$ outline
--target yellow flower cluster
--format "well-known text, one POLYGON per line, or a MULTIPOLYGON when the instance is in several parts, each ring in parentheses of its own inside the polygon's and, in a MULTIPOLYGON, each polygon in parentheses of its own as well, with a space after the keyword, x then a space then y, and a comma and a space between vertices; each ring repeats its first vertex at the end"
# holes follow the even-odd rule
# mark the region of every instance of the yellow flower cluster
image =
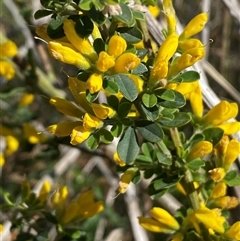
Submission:
POLYGON ((103 203, 100 201, 95 201, 94 198, 92 191, 90 191, 83 193, 75 200, 68 204, 67 205, 68 194, 68 190, 66 186, 62 186, 55 192, 51 198, 51 202, 56 212, 56 217, 59 221, 61 224, 65 224, 76 221, 81 221, 81 220, 89 218, 96 214, 104 210, 103 203))
POLYGON ((16 45, 13 41, 9 40, 6 41, 0 44, 0 75, 7 79, 7 80, 11 80, 14 76, 15 75, 15 71, 13 63, 12 63, 10 58, 14 57, 17 54, 18 50, 16 45))

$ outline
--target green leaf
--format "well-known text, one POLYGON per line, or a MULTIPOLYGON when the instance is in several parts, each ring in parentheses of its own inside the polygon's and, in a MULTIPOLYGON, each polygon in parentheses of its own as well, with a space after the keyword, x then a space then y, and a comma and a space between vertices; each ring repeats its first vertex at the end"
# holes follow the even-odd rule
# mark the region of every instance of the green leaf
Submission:
POLYGON ((92 5, 92 0, 81 0, 79 4, 78 5, 82 10, 89 11, 92 5))
POLYGON ((170 81, 173 82, 180 82, 178 83, 185 82, 192 82, 200 79, 200 74, 198 72, 194 71, 188 71, 183 73, 182 73, 175 78, 170 81))
POLYGON ((90 135, 86 142, 86 146, 90 149, 92 149, 92 150, 97 148, 99 144, 100 138, 100 136, 98 132, 96 133, 94 133, 90 135))
POLYGON ((92 20, 87 16, 86 15, 82 15, 76 22, 75 29, 76 33, 80 36, 78 37, 84 38, 88 37, 92 32, 94 27, 92 20))
POLYGON ((98 0, 97 0, 95 2, 94 0, 94 4, 98 10, 97 11, 94 7, 90 9, 90 11, 88 13, 90 18, 96 23, 100 25, 101 25, 105 22, 106 18, 102 12, 102 6, 104 9, 104 4, 101 4, 101 7, 99 4, 97 7, 95 3, 97 2, 101 2, 98 0))
POLYGON ((158 124, 153 122, 143 121, 142 122, 138 122, 136 123, 136 127, 140 134, 147 140, 151 142, 157 142, 163 139, 164 134, 162 130, 158 124))
POLYGON ((234 170, 227 172, 227 173, 223 179, 224 182, 229 182, 236 178, 238 176, 236 170, 234 170))
POLYGON ((147 165, 152 164, 153 160, 149 157, 144 155, 138 155, 135 161, 135 163, 142 165, 146 165, 147 163, 147 165))
POLYGON ((172 101, 168 100, 161 102, 159 102, 160 105, 166 108, 179 108, 183 107, 186 103, 186 101, 183 95, 179 92, 172 90, 170 91, 174 92, 175 96, 175 97, 172 101))
POLYGON ((112 95, 108 96, 107 97, 107 101, 110 107, 111 107, 115 110, 117 111, 119 106, 119 100, 116 96, 112 95))
POLYGON ((99 131, 100 135, 101 141, 106 144, 108 144, 112 143, 113 139, 113 136, 110 131, 109 131, 105 129, 102 129, 99 131))
POLYGON ((65 36, 65 34, 63 28, 63 18, 58 18, 56 19, 51 19, 47 28, 47 33, 49 37, 53 39, 57 39, 65 36))
POLYGON ((181 177, 177 178, 171 177, 156 177, 151 183, 148 188, 148 192, 151 197, 155 199, 156 199, 162 196, 169 191, 169 189, 175 186, 178 181, 179 181, 181 177))
POLYGON ((119 32, 121 36, 125 39, 127 43, 134 44, 140 42, 143 38, 141 31, 137 28, 133 27, 130 28, 126 27, 119 27, 121 28, 117 28, 117 32, 119 32))
POLYGON ((143 63, 140 63, 136 68, 131 71, 131 73, 137 75, 141 75, 149 70, 148 69, 143 63))
POLYGON ((92 0, 93 3, 97 10, 98 9, 100 11, 102 11, 103 10, 105 5, 104 4, 104 3, 98 0, 92 0))
POLYGON ((53 11, 43 9, 39 9, 41 10, 37 10, 34 14, 34 18, 36 19, 39 19, 43 17, 47 16, 53 13, 53 11))
POLYGON ((141 59, 142 59, 148 54, 148 50, 146 49, 137 49, 136 55, 141 59))
POLYGON ((97 92, 93 94, 90 93, 89 90, 86 90, 86 98, 89 102, 93 102, 98 98, 99 92, 97 92))
POLYGON ((105 45, 104 41, 100 38, 96 38, 98 39, 95 39, 93 45, 94 49, 97 53, 98 54, 103 51, 105 51, 105 45))
POLYGON ((148 142, 144 143, 143 143, 141 147, 141 149, 144 155, 148 157, 152 158, 152 154, 154 150, 154 147, 152 143, 148 142))
POLYGON ((120 91, 124 96, 124 97, 130 101, 134 101, 137 97, 138 95, 138 91, 136 86, 132 79, 130 78, 126 75, 122 74, 117 74, 119 75, 115 75, 114 78, 116 82, 118 85, 120 91))
POLYGON ((126 117, 129 113, 132 107, 132 103, 127 100, 123 98, 120 103, 119 106, 118 111, 118 115, 121 119, 122 118, 126 117))
POLYGON ((141 179, 141 174, 139 170, 137 171, 136 172, 133 178, 132 179, 132 183, 135 184, 139 183, 139 182, 141 179))
POLYGON ((155 150, 155 153, 159 163, 163 164, 164 165, 170 166, 172 163, 172 159, 166 155, 160 150, 158 149, 159 150, 155 150))
POLYGON ((225 183, 229 186, 239 186, 240 184, 240 176, 237 176, 231 180, 227 181, 224 180, 225 183))
POLYGON ((141 107, 143 112, 145 113, 146 117, 149 121, 153 121, 153 122, 159 118, 160 114, 161 108, 159 108, 159 107, 155 105, 155 106, 151 108, 147 108, 144 104, 141 103, 141 107))
POLYGON ((213 146, 217 145, 218 143, 222 138, 224 134, 224 132, 221 128, 213 127, 214 128, 209 128, 204 130, 202 133, 205 137, 205 140, 211 142, 212 142, 213 146))
POLYGON ((139 147, 134 129, 130 127, 128 127, 125 131, 124 135, 123 135, 118 144, 117 149, 118 154, 121 160, 126 163, 129 164, 133 163, 139 153, 140 148, 139 147))
POLYGON ((157 98, 155 94, 149 93, 144 93, 142 97, 142 101, 145 106, 149 108, 154 107, 157 103, 157 98))
POLYGON ((8 204, 12 206, 14 205, 14 200, 11 194, 9 193, 4 193, 4 199, 6 202, 8 204))
POLYGON ((138 11, 132 11, 133 15, 133 16, 136 20, 143 21, 145 20, 144 15, 142 12, 138 11))
POLYGON ((122 14, 118 15, 114 15, 113 17, 119 21, 124 23, 128 25, 129 26, 131 26, 133 23, 133 19, 134 21, 133 15, 131 10, 127 5, 123 3, 119 3, 120 6, 122 10, 122 14))
POLYGON ((205 162, 203 160, 199 159, 196 159, 192 161, 186 164, 186 165, 192 172, 196 172, 200 167, 205 166, 205 162))
POLYGON ((124 127, 122 123, 118 122, 119 123, 115 123, 111 128, 111 132, 114 137, 118 137, 123 133, 124 127))
POLYGON ((155 190, 159 190, 168 188, 174 186, 179 182, 180 178, 174 177, 176 178, 172 177, 164 177, 162 178, 156 178, 156 179, 152 181, 153 187, 154 185, 155 190))
POLYGON ((133 126, 134 125, 134 121, 130 118, 126 118, 128 117, 121 119, 121 123, 125 126, 133 126))
POLYGON ((191 140, 191 146, 193 146, 199 142, 204 140, 205 137, 204 136, 202 133, 199 133, 195 134, 191 140))
POLYGON ((184 125, 188 123, 191 119, 191 117, 187 114, 189 113, 181 112, 177 112, 179 113, 174 113, 174 118, 173 120, 165 119, 160 119, 160 123, 165 127, 179 127, 184 125))
POLYGON ((103 86, 104 90, 111 94, 117 94, 119 90, 118 87, 118 86, 114 80, 113 78, 104 78, 103 82, 103 86))
POLYGON ((161 99, 169 101, 174 101, 175 99, 175 94, 173 90, 165 89, 158 89, 154 91, 154 94, 161 99))

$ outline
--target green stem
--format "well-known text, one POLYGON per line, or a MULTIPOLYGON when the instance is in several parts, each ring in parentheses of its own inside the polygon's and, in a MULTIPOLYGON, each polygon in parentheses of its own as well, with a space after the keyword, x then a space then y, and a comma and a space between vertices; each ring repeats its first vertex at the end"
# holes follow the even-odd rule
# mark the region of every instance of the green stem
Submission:
POLYGON ((158 146, 164 154, 166 156, 171 159, 172 157, 171 153, 167 147, 166 146, 165 144, 162 140, 158 142, 157 143, 158 146))
POLYGON ((190 199, 192 206, 194 210, 198 210, 199 208, 199 200, 198 195, 196 191, 194 186, 193 181, 192 173, 188 170, 186 170, 184 178, 184 188, 186 191, 190 199))
POLYGON ((182 147, 182 145, 178 130, 175 126, 174 128, 170 128, 170 131, 172 139, 174 143, 174 145, 177 151, 178 156, 180 156, 180 152, 182 147))

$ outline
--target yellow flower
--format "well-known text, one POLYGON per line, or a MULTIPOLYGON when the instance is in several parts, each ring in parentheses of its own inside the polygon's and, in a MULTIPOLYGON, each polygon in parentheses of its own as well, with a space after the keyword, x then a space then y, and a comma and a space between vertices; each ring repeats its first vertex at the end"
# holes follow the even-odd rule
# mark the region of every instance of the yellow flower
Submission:
POLYGON ((80 53, 76 51, 75 50, 74 46, 70 44, 62 42, 63 43, 51 41, 48 43, 48 47, 51 55, 56 59, 64 63, 74 65, 84 70, 91 68, 91 66, 88 60, 80 53))
POLYGON ((231 239, 236 240, 240 240, 240 221, 235 222, 225 233, 225 236, 231 239))
POLYGON ((121 160, 117 152, 115 152, 113 158, 114 161, 120 166, 124 166, 127 164, 121 160))
POLYGON ((165 18, 167 23, 168 30, 168 34, 170 34, 176 31, 176 24, 177 24, 175 15, 175 11, 172 4, 172 0, 163 0, 163 9, 165 14, 165 18))
POLYGON ((56 217, 59 218, 62 214, 65 209, 66 204, 68 196, 68 190, 66 186, 62 186, 52 195, 51 200, 51 202, 53 206, 56 211, 56 217))
POLYGON ((187 50, 183 52, 181 56, 175 60, 170 68, 168 77, 171 77, 176 75, 181 71, 188 67, 192 66, 193 65, 198 61, 202 59, 205 55, 205 51, 203 47, 196 47, 187 50))
POLYGON ((157 17, 158 17, 160 13, 160 9, 159 9, 158 5, 152 6, 153 5, 149 5, 148 8, 148 9, 152 16, 156 18, 157 17))
POLYGON ((199 222, 203 223, 204 226, 209 229, 213 229, 216 232, 220 233, 224 233, 224 229, 223 225, 225 221, 225 218, 222 216, 220 216, 219 211, 214 209, 212 210, 208 208, 203 205, 201 205, 199 209, 194 212, 196 218, 199 222))
POLYGON ((226 152, 224 156, 223 167, 225 170, 226 171, 230 168, 232 164, 237 158, 240 153, 240 144, 237 139, 232 139, 229 143, 227 147, 226 152))
POLYGON ((78 126, 82 124, 82 122, 78 121, 74 122, 68 121, 70 122, 64 122, 55 124, 48 126, 46 130, 50 132, 50 133, 55 135, 59 137, 69 136, 72 132, 72 128, 73 129, 78 126))
POLYGON ((4 165, 5 163, 5 157, 11 155, 18 150, 19 146, 19 142, 14 132, 10 129, 4 126, 0 125, 0 167, 4 165))
POLYGON ((227 187, 227 185, 223 182, 218 182, 214 187, 212 190, 211 197, 211 198, 215 199, 226 195, 227 187))
POLYGON ((108 117, 112 117, 115 113, 115 111, 110 107, 106 105, 102 104, 91 103, 91 106, 95 115, 100 119, 102 120, 108 118, 108 117))
POLYGON ((74 77, 69 77, 68 80, 68 86, 74 98, 80 107, 82 107, 87 112, 91 114, 93 114, 93 112, 89 102, 87 101, 86 96, 86 83, 74 77))
POLYGON ((212 143, 207 141, 201 141, 199 142, 193 146, 189 153, 187 157, 187 161, 191 161, 197 158, 200 158, 207 154, 211 153, 212 151, 212 143))
POLYGON ((238 198, 234 197, 227 196, 223 196, 223 197, 216 198, 213 203, 216 207, 224 209, 230 209, 235 208, 238 204, 239 206, 239 202, 238 198))
POLYGON ((213 181, 214 180, 215 182, 219 182, 220 181, 225 177, 226 173, 224 169, 222 168, 214 168, 214 169, 209 171, 210 174, 213 181))
POLYGON ((42 203, 44 203, 46 201, 49 194, 51 190, 51 185, 49 181, 45 181, 42 186, 39 193, 38 198, 38 200, 42 203))
POLYGON ((183 52, 187 50, 192 48, 196 48, 203 47, 203 46, 202 42, 198 39, 190 38, 192 39, 188 39, 180 41, 178 45, 178 49, 182 51, 183 52))
POLYGON ((81 194, 79 198, 77 200, 70 203, 65 210, 64 214, 60 219, 60 221, 64 224, 66 224, 73 221, 82 220, 91 217, 100 212, 104 210, 103 203, 100 201, 95 201, 93 195, 92 191, 88 191, 88 192, 81 194))
POLYGON ((240 132, 240 122, 236 121, 237 122, 233 122, 223 123, 217 126, 220 128, 224 131, 224 134, 229 135, 231 135, 238 132, 239 130, 240 132))
POLYGON ((34 99, 34 94, 30 93, 24 93, 24 94, 21 98, 20 103, 19 101, 19 106, 22 107, 30 105, 33 101, 34 99))
POLYGON ((69 116, 81 118, 84 114, 85 113, 81 110, 75 105, 71 102, 64 99, 63 99, 56 97, 52 97, 49 102, 60 112, 64 114, 69 116))
POLYGON ((102 122, 100 119, 94 116, 87 113, 84 115, 83 122, 83 127, 87 130, 91 130, 93 128, 99 128, 97 127, 101 126, 102 122))
POLYGON ((193 113, 198 117, 202 117, 203 111, 203 109, 202 92, 198 81, 193 81, 195 82, 187 83, 182 83, 178 84, 178 85, 174 83, 170 83, 167 87, 168 88, 173 89, 179 92, 188 100, 189 100, 192 108, 193 113))
POLYGON ((110 39, 108 45, 108 51, 107 51, 109 55, 116 57, 120 55, 125 51, 127 47, 127 43, 126 43, 125 39, 120 36, 116 35, 113 35, 110 39))
POLYGON ((24 136, 28 141, 29 143, 34 144, 41 143, 45 141, 46 139, 46 137, 42 134, 37 132, 37 129, 36 131, 35 127, 28 123, 24 123, 23 126, 24 136))
POLYGON ((80 37, 78 35, 75 30, 75 24, 72 20, 66 19, 65 19, 63 23, 63 26, 64 32, 71 44, 83 55, 89 59, 93 62, 95 62, 97 59, 97 55, 92 45, 89 40, 90 39, 83 39, 80 37))
POLYGON ((168 67, 169 63, 168 62, 172 57, 176 51, 177 50, 178 42, 178 37, 176 33, 173 33, 167 37, 163 42, 154 61, 153 67, 151 73, 150 81, 150 85, 154 85, 156 82, 156 81, 166 77, 168 73, 168 67))
POLYGON ((238 105, 235 103, 230 103, 227 101, 224 100, 222 101, 211 109, 207 114, 203 116, 202 121, 203 124, 208 125, 217 126, 228 120, 237 116, 238 110, 238 105))
POLYGON ((83 126, 79 126, 75 127, 72 131, 70 144, 71 143, 73 145, 77 145, 81 143, 86 140, 90 136, 91 132, 90 130, 86 130, 83 126))
POLYGON ((187 39, 203 30, 204 27, 208 20, 208 16, 207 13, 201 13, 194 17, 187 25, 184 29, 180 36, 179 37, 180 40, 185 39, 187 39))
POLYGON ((137 170, 135 167, 130 167, 132 168, 128 168, 122 175, 119 182, 119 185, 116 191, 117 194, 121 193, 121 194, 126 192, 127 189, 137 170))
POLYGON ((156 208, 156 207, 150 210, 150 214, 152 218, 140 217, 138 217, 140 225, 149 231, 155 232, 172 233, 179 229, 180 227, 178 223, 174 217, 162 208, 156 208))
POLYGON ((124 53, 121 55, 116 59, 114 69, 116 73, 125 73, 135 68, 139 65, 141 61, 140 58, 136 57, 138 56, 132 53, 127 53, 129 52, 125 53, 124 53))
POLYGON ((96 66, 98 70, 102 72, 105 72, 109 69, 115 65, 115 61, 113 56, 108 55, 105 51, 101 51, 103 52, 100 52, 98 59, 96 63, 96 66))
POLYGON ((10 80, 14 77, 15 73, 15 70, 9 58, 11 58, 15 56, 17 54, 18 50, 16 45, 13 41, 9 40, 5 42, 0 44, 0 75, 1 75, 8 80, 10 80))
POLYGON ((0 233, 2 233, 4 229, 4 227, 1 223, 0 225, 0 233))
POLYGON ((100 91, 102 88, 103 81, 102 79, 102 75, 100 74, 93 73, 88 79, 86 83, 86 88, 90 90, 88 91, 92 94, 93 94, 100 91))

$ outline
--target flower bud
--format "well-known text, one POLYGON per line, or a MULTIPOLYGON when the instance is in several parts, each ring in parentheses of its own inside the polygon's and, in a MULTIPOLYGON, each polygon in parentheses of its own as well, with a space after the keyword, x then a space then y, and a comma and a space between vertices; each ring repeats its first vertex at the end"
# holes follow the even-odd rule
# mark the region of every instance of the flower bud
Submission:
POLYGON ((94 62, 97 60, 97 55, 92 45, 88 39, 84 39, 78 36, 75 29, 75 24, 72 20, 66 19, 65 18, 63 25, 64 32, 68 39, 75 48, 83 55, 89 59, 94 62))
POLYGON ((163 9, 165 14, 165 18, 167 23, 168 29, 168 34, 170 34, 176 31, 176 23, 177 25, 176 20, 175 11, 172 4, 172 0, 163 0, 163 9))
POLYGON ((194 17, 187 25, 184 29, 181 35, 179 36, 180 40, 185 39, 187 39, 203 30, 204 27, 208 20, 208 18, 207 13, 201 13, 194 17))
POLYGON ((75 105, 71 102, 64 99, 63 99, 56 97, 52 97, 49 102, 60 112, 64 114, 69 116, 81 118, 84 114, 85 113, 81 110, 75 105))
POLYGON ((104 51, 103 51, 101 52, 100 53, 98 59, 96 63, 96 66, 98 70, 102 72, 106 72, 107 70, 115 65, 115 62, 114 57, 113 57, 109 55, 104 51))
POLYGON ((101 74, 93 73, 88 79, 86 83, 86 89, 89 89, 89 91, 92 95, 93 94, 100 91, 102 89, 103 79, 102 81, 102 76, 101 74))
POLYGON ((48 126, 46 130, 50 132, 50 133, 55 135, 59 137, 70 136, 72 132, 73 129, 78 126, 82 124, 82 122, 78 121, 74 122, 63 122, 55 124, 48 126))
POLYGON ((92 131, 87 130, 82 126, 78 126, 76 127, 72 130, 71 139, 70 143, 73 145, 77 145, 85 141, 90 136, 91 132, 92 131))
POLYGON ((127 47, 127 43, 126 43, 125 39, 120 36, 116 35, 113 35, 110 39, 109 43, 108 44, 108 51, 107 51, 109 55, 116 57, 120 55, 125 51, 127 47))
POLYGON ((56 59, 64 63, 74 65, 84 70, 91 68, 91 65, 83 55, 79 53, 74 50, 75 48, 69 44, 50 41, 48 45, 49 50, 51 55, 56 59))
POLYGON ((133 69, 134 69, 140 64, 141 60, 135 54, 131 53, 124 53, 121 55, 116 59, 114 68, 116 73, 125 73, 133 69))
POLYGON ((83 122, 83 127, 87 130, 91 130, 93 128, 98 128, 102 123, 102 121, 98 118, 94 116, 87 113, 84 115, 83 122))
POLYGON ((203 156, 212 152, 212 143, 207 141, 201 141, 199 142, 193 146, 193 147, 190 151, 187 157, 187 160, 188 162, 194 160, 194 159, 203 157, 203 156))
POLYGON ((231 103, 227 101, 224 100, 222 101, 211 109, 202 119, 202 122, 207 125, 208 124, 210 124, 214 126, 218 125, 236 116, 238 112, 238 105, 235 103, 231 103))

